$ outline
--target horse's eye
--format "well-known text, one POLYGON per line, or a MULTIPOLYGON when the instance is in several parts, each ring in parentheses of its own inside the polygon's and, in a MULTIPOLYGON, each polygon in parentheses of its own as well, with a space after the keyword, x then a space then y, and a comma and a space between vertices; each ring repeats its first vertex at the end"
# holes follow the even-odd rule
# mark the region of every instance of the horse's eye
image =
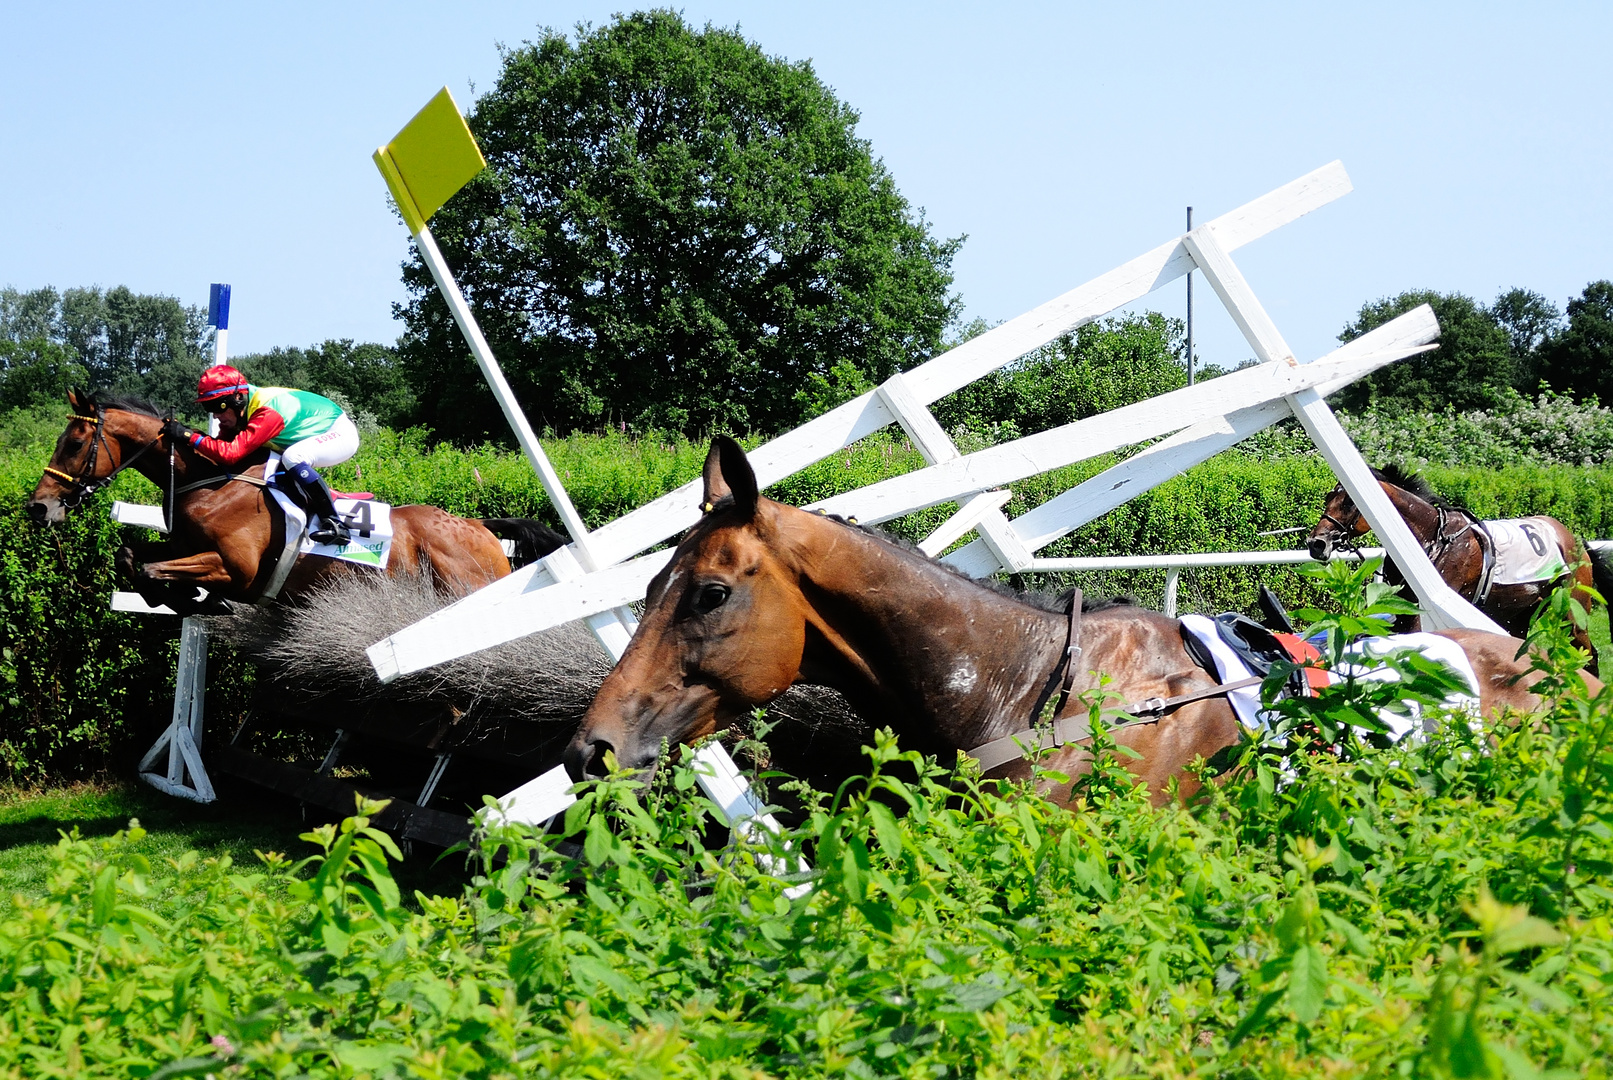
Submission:
POLYGON ((712 583, 701 587, 696 594, 691 605, 693 612, 698 615, 705 615, 722 606, 730 596, 731 589, 724 584, 712 583))

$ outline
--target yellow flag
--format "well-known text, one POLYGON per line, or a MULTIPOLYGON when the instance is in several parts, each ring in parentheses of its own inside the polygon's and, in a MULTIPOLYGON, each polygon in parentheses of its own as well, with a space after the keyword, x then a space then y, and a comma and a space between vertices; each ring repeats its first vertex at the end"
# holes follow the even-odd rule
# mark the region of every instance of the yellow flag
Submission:
POLYGON ((375 151, 374 158, 412 235, 418 235, 431 215, 486 166, 485 159, 446 86, 385 146, 375 151))

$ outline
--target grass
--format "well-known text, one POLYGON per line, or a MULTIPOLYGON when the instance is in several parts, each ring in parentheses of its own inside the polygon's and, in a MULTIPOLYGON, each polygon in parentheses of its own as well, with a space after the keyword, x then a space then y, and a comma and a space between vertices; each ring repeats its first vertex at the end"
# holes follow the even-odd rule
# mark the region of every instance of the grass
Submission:
MULTIPOLYGON (((113 835, 136 818, 147 832, 139 851, 154 863, 164 863, 194 849, 205 858, 229 856, 235 864, 250 868, 260 865, 256 852, 276 851, 299 859, 316 849, 299 835, 329 818, 318 808, 309 808, 307 818, 297 803, 250 785, 236 785, 220 794, 218 802, 204 805, 173 798, 138 783, 81 784, 55 789, 0 792, 0 908, 11 906, 17 894, 37 898, 46 894, 47 853, 65 833, 89 838, 113 835)), ((438 850, 422 847, 397 870, 405 897, 417 889, 429 895, 458 894, 468 878, 457 855, 437 861, 438 850)))

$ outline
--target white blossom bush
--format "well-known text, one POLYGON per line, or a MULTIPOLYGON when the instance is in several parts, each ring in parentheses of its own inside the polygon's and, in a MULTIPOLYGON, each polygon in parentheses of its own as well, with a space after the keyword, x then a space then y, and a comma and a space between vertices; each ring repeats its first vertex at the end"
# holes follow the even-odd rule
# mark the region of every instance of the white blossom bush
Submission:
POLYGON ((1525 464, 1589 467, 1613 463, 1613 409, 1601 406, 1594 397, 1581 402, 1546 389, 1533 401, 1512 390, 1494 410, 1390 415, 1371 410, 1339 419, 1368 462, 1491 468, 1525 464))

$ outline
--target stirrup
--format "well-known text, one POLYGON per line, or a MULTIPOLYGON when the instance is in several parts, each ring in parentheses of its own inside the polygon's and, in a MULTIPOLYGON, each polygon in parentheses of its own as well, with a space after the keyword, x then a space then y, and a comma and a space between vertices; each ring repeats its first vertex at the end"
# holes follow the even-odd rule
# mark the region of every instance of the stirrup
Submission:
POLYGON ((310 539, 319 544, 347 544, 351 539, 349 530, 340 520, 320 519, 326 522, 322 528, 310 530, 308 534, 310 539))

